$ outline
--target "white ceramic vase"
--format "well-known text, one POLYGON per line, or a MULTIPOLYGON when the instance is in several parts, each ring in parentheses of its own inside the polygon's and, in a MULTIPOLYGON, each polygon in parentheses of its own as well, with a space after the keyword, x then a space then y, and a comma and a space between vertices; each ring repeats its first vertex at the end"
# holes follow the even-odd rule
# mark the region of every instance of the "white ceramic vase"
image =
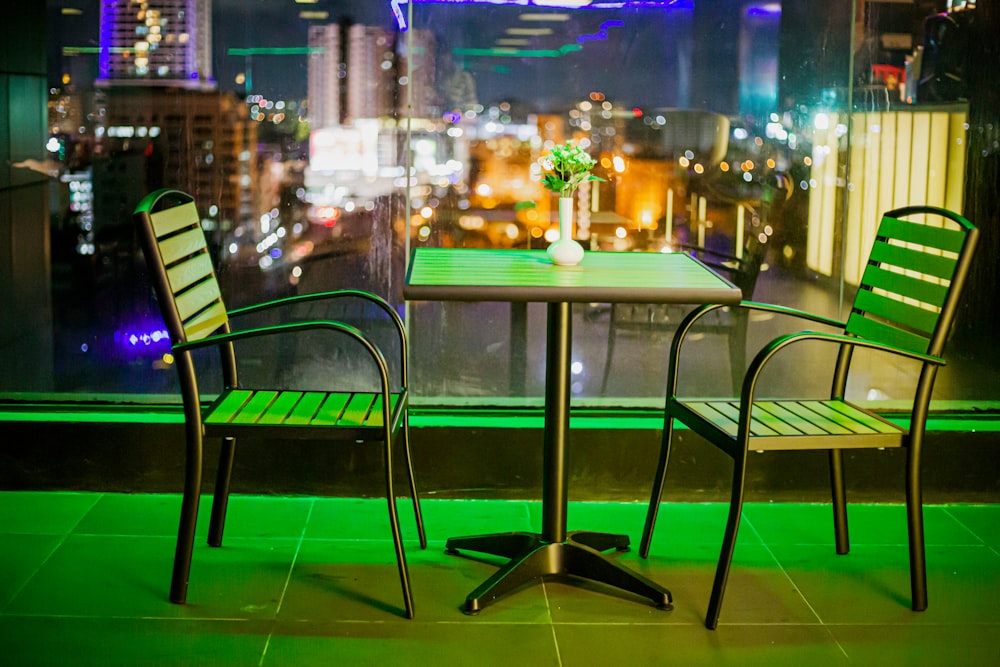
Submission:
POLYGON ((573 214, 575 202, 573 197, 559 197, 559 206, 560 238, 548 247, 547 252, 554 264, 562 266, 572 266, 577 264, 583 259, 584 253, 583 247, 572 238, 573 224, 573 214))

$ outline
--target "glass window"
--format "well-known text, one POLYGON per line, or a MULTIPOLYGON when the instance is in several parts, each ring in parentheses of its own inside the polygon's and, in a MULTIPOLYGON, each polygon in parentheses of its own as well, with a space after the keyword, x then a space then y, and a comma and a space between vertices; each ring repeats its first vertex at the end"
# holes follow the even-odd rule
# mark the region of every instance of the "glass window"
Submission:
MULTIPOLYGON (((576 237, 589 249, 628 252, 712 251, 719 264, 751 269, 739 279, 747 297, 845 317, 880 212, 905 204, 926 203, 968 211, 969 92, 955 66, 975 11, 974 3, 700 0, 365 1, 163 0, 144 3, 82 0, 72 7, 50 0, 48 4, 48 133, 36 150, 49 182, 51 314, 37 337, 52 344, 40 372, 18 373, 16 346, 0 346, 0 392, 64 392, 83 400, 101 394, 154 394, 168 401, 178 392, 166 335, 150 292, 131 222, 131 211, 145 192, 174 186, 195 195, 229 306, 335 288, 361 288, 384 295, 406 315, 411 339, 412 386, 418 401, 447 404, 539 404, 544 382, 544 307, 495 303, 403 303, 401 292, 408 252, 419 246, 545 248, 558 230, 554 196, 542 187, 540 158, 567 139, 587 149, 602 180, 585 183, 576 193, 576 237)), ((574 307, 574 393, 578 404, 660 404, 670 336, 686 309, 593 303, 574 307)), ((1000 384, 994 365, 982 363, 982 342, 963 337, 938 380, 936 399, 985 402, 1000 384)), ((691 345, 693 390, 728 390, 740 358, 728 312, 691 345)), ((891 404, 912 392, 914 369, 861 353, 852 398, 891 404)), ((779 371, 775 392, 796 392, 825 359, 820 353, 779 371)), ((746 350, 784 332, 779 320, 752 319, 746 350)), ((288 350, 253 350, 255 369, 275 373, 288 350)), ((306 358, 322 359, 328 351, 306 344, 306 358)), ((15 293, 31 292, 12 272, 15 293)))

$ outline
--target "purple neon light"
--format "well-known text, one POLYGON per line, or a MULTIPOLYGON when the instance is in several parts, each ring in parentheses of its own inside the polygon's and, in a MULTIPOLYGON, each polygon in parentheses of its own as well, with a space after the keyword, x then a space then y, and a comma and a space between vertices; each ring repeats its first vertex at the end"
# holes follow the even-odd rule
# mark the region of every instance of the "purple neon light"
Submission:
POLYGON ((693 8, 693 0, 594 0, 589 4, 577 7, 572 5, 564 7, 548 4, 543 0, 404 0, 391 0, 390 5, 401 5, 410 2, 417 4, 474 4, 505 5, 525 7, 535 7, 545 9, 618 9, 651 7, 672 8, 693 8))

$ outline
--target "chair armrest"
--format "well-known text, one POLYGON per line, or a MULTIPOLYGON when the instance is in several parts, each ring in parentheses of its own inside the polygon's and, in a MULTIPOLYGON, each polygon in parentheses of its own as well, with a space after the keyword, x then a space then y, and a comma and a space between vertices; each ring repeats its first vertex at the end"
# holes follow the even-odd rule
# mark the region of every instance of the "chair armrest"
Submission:
POLYGON ((810 331, 803 331, 776 337, 760 349, 748 366, 741 390, 741 410, 752 403, 757 381, 767 362, 781 350, 795 343, 806 341, 813 341, 866 348, 889 353, 942 367, 947 363, 944 358, 912 351, 883 343, 845 334, 810 331))
MULTIPOLYGON (((675 395, 678 381, 678 371, 681 349, 689 331, 696 323, 700 319, 711 312, 727 306, 720 304, 706 304, 698 307, 688 313, 678 326, 672 339, 668 362, 667 390, 669 395, 675 395)), ((751 301, 741 301, 738 305, 728 306, 732 309, 740 309, 773 313, 804 320, 840 329, 845 328, 846 323, 842 321, 801 310, 778 305, 751 301)))
POLYGON ((398 313, 382 298, 365 291, 345 289, 299 295, 265 302, 231 310, 226 313, 230 318, 316 301, 350 298, 357 298, 374 304, 389 315, 395 326, 400 348, 402 382, 405 387, 408 383, 407 370, 407 343, 404 323, 398 313))
MULTIPOLYGON (((388 366, 383 354, 376 344, 357 328, 341 322, 331 321, 307 321, 243 330, 210 336, 199 340, 176 344, 171 348, 176 352, 183 352, 235 342, 240 340, 292 333, 310 330, 324 330, 335 331, 345 334, 358 342, 364 347, 375 362, 379 370, 383 394, 387 399, 390 384, 388 366)), ((402 388, 407 387, 404 373, 402 388)))

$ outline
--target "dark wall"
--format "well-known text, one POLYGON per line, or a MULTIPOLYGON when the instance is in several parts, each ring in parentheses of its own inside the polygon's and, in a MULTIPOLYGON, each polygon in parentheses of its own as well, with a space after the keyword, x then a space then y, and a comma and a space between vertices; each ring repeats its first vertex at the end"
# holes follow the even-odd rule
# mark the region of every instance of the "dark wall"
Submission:
MULTIPOLYGON (((0 489, 181 493, 184 474, 183 433, 181 424, 47 424, 35 422, 4 422, 5 444, 0 445, 0 489)), ((411 429, 415 475, 423 497, 457 498, 537 499, 541 498, 542 430, 531 428, 463 428, 429 427, 411 429)), ((232 482, 234 493, 360 497, 378 497, 383 491, 380 447, 372 445, 244 441, 238 445, 232 482)), ((648 501, 660 440, 658 429, 573 429, 568 456, 569 496, 570 500, 648 501)), ((1000 457, 995 456, 996 432, 929 432, 924 451, 924 486, 926 503, 1000 501, 1000 457)), ((748 501, 829 501, 826 452, 770 452, 750 456, 747 484, 748 501)), ((728 502, 732 475, 731 459, 689 431, 676 431, 665 499, 692 502, 728 502)), ((849 499, 856 502, 904 502, 905 451, 862 450, 845 452, 849 499)), ((218 440, 206 440, 203 492, 211 493, 219 447, 218 440)))
POLYGON ((0 287, 0 356, 8 366, 5 376, 18 378, 21 386, 51 387, 53 372, 48 203, 49 178, 44 152, 47 122, 46 6, 44 2, 16 2, 5 6, 3 20, 0 24, 0 287))

